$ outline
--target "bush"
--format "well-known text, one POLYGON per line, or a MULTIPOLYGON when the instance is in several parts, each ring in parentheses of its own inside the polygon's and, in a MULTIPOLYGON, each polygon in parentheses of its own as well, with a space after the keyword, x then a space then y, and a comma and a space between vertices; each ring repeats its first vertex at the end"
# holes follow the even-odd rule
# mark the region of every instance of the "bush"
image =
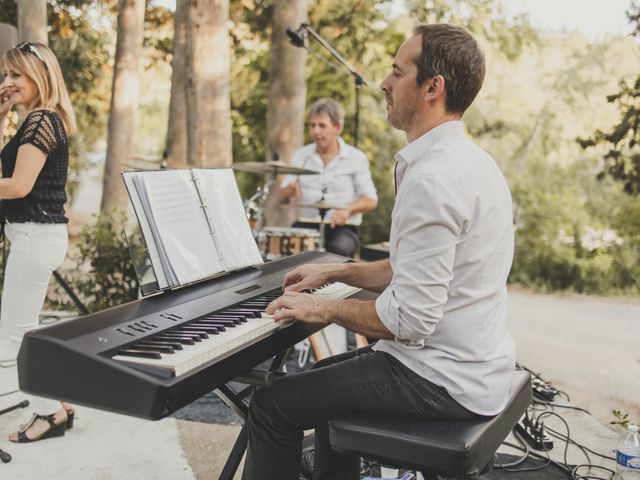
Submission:
MULTIPOLYGON (((93 312, 128 302, 137 298, 138 294, 138 283, 136 275, 126 242, 121 232, 121 227, 124 223, 124 214, 115 212, 108 214, 102 213, 97 216, 97 222, 93 225, 88 225, 83 228, 79 236, 78 253, 74 260, 79 268, 65 272, 65 276, 73 291, 78 295, 89 311, 93 312)), ((58 301, 56 307, 74 309, 73 304, 68 301, 58 301)))

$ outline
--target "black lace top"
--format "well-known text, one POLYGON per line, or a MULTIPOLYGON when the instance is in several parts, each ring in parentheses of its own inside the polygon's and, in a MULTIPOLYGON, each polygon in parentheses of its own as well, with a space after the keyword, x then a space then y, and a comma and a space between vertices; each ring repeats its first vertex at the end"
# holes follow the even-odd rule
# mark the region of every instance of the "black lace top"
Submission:
POLYGON ((45 163, 35 182, 32 191, 23 198, 2 200, 2 215, 10 222, 23 223, 27 222, 44 223, 67 223, 68 219, 64 216, 64 205, 67 199, 65 189, 68 167, 68 142, 63 122, 58 113, 45 110, 35 110, 29 114, 14 136, 5 146, 0 153, 0 158, 2 162, 2 176, 6 178, 11 177, 15 169, 18 150, 21 145, 30 144, 35 146, 47 155, 45 163))

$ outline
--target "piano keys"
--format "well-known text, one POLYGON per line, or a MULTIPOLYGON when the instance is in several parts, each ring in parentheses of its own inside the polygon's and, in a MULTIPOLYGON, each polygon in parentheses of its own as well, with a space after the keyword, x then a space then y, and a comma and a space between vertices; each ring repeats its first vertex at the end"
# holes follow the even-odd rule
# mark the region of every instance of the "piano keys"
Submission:
MULTIPOLYGON (((30 332, 25 336, 18 358, 19 387, 26 392, 88 406, 150 419, 162 418, 239 376, 247 374, 252 368, 317 331, 320 326, 296 322, 274 322, 264 311, 266 305, 281 294, 282 281, 287 271, 305 263, 322 263, 345 262, 345 258, 322 252, 307 252, 285 258, 140 300, 30 332)), ((372 298, 374 294, 341 284, 332 284, 318 289, 314 294, 327 295, 333 298, 372 298)))
MULTIPOLYGON (((198 318, 143 339, 117 351, 111 359, 128 364, 146 365, 148 371, 155 367, 158 375, 167 377, 180 376, 239 347, 249 345, 251 341, 286 324, 286 322, 275 322, 264 311, 269 303, 282 295, 282 289, 278 287, 239 305, 208 313, 198 318)), ((341 283, 334 283, 314 290, 313 294, 326 296, 337 299, 345 298, 361 290, 341 283)))

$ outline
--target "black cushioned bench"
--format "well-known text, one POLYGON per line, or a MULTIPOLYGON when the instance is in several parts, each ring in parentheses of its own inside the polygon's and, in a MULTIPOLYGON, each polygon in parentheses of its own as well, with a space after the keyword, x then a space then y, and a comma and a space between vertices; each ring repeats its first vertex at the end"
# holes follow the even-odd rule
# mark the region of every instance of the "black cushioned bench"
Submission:
POLYGON ((494 454, 531 403, 532 397, 530 373, 516 370, 511 389, 510 397, 504 411, 497 416, 486 419, 457 421, 428 421, 366 415, 351 415, 333 419, 329 424, 330 441, 333 448, 338 451, 375 459, 386 465, 418 470, 427 478, 436 474, 462 479, 474 479, 491 469, 494 454))

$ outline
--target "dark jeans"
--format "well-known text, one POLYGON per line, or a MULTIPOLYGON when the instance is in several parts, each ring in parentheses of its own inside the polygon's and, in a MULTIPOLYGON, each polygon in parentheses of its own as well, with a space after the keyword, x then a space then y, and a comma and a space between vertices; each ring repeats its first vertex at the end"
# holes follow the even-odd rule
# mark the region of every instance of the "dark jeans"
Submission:
POLYGON ((338 453, 331 449, 328 437, 328 420, 342 415, 355 412, 422 419, 468 419, 478 416, 461 406, 450 397, 444 388, 439 387, 417 375, 386 353, 372 351, 370 346, 320 361, 314 369, 275 380, 271 385, 257 389, 252 398, 247 421, 248 447, 242 480, 299 480, 303 431, 315 427, 315 480, 359 480, 360 461, 357 456, 338 453))
MULTIPOLYGON (((359 244, 359 238, 358 227, 351 225, 343 225, 333 228, 329 225, 325 225, 325 250, 329 252, 348 257, 352 257, 356 254, 359 244)), ((292 227, 301 228, 307 228, 319 230, 319 225, 313 223, 295 222, 292 227)))

